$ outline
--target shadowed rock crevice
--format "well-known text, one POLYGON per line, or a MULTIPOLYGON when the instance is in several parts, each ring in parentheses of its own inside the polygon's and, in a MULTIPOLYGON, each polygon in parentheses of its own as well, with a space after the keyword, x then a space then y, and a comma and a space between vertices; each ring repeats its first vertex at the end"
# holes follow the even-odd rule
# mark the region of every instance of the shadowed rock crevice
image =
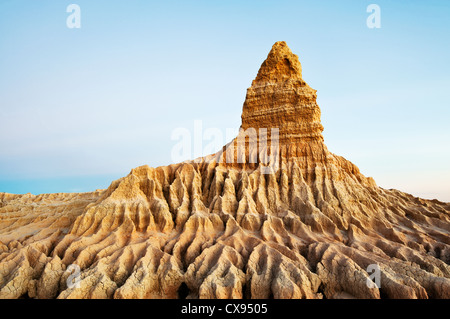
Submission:
POLYGON ((129 175, 111 183, 108 189, 89 193, 71 194, 16 195, 0 193, 0 298, 310 298, 450 298, 450 204, 434 200, 424 200, 397 190, 388 190, 378 187, 372 178, 364 176, 353 163, 330 152, 324 143, 316 92, 302 79, 300 62, 284 42, 276 42, 247 92, 243 107, 241 131, 238 136, 218 152, 199 159, 157 168, 143 166, 133 169, 129 175), (381 288, 367 286, 371 265, 376 265, 380 275, 381 288), (79 287, 69 287, 68 281, 73 274, 67 270, 74 264, 79 267, 79 287), (262 160, 266 154, 276 156, 278 166, 270 171, 262 160), (279 135, 261 135, 259 129, 279 129, 279 135), (267 142, 266 147, 254 150, 249 142, 267 142), (243 152, 236 147, 245 135, 246 146, 243 152), (256 135, 248 135, 249 129, 255 129, 256 135), (249 163, 249 158, 256 158, 258 163, 249 163))

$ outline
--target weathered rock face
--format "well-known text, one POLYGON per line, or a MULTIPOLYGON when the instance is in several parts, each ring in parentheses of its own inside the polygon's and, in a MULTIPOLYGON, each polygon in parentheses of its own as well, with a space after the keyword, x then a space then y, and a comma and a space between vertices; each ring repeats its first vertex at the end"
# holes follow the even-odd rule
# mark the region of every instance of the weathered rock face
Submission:
MULTIPOLYGON (((259 149, 256 163, 226 161, 227 154, 238 155, 239 151, 226 148, 215 154, 193 161, 156 168, 145 166, 133 169, 129 175, 113 182, 107 190, 78 194, 15 195, 0 193, 0 298, 276 298, 450 298, 450 204, 437 201, 423 200, 398 191, 379 188, 372 179, 361 174, 356 166, 345 159, 329 152, 323 142, 320 110, 316 102, 316 92, 302 80, 300 63, 284 42, 277 42, 248 90, 242 117, 242 130, 279 128, 279 150, 269 152, 277 156, 278 166, 268 171, 263 170, 259 149), (380 271, 379 287, 366 284, 374 267, 380 271), (78 285, 72 285, 76 276, 67 270, 72 269, 74 264, 80 269, 78 285)), ((246 149, 244 154, 248 159, 253 151, 246 149)))
POLYGON ((280 144, 285 145, 300 142, 323 141, 322 133, 323 127, 320 121, 320 109, 316 102, 316 90, 312 89, 302 78, 301 67, 298 56, 293 54, 284 42, 276 42, 260 69, 256 78, 248 90, 243 109, 242 124, 242 129, 255 128, 278 128, 280 144))

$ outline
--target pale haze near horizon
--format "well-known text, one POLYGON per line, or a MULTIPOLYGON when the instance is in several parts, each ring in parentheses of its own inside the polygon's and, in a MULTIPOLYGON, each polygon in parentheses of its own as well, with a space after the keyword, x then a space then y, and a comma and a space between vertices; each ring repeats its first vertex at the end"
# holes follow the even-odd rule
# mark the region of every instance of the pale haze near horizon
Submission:
POLYGON ((225 132, 227 128, 238 128, 246 91, 275 41, 285 41, 302 63, 304 81, 318 91, 318 102, 322 112, 325 142, 329 150, 348 159, 358 166, 364 175, 373 177, 380 187, 398 189, 416 196, 450 202, 450 125, 450 67, 448 61, 450 54, 450 3, 445 1, 409 2, 376 1, 323 1, 319 3, 311 1, 229 1, 221 3, 203 1, 162 3, 146 1, 129 1, 121 4, 105 1, 19 1, 1 1, 0 6, 0 107, 2 118, 0 129, 0 192, 18 193, 83 192, 108 187, 113 180, 128 174, 132 168, 145 164, 155 167, 172 163, 171 152, 176 141, 171 140, 171 133, 180 126, 192 130, 196 120, 201 120, 204 128, 217 128, 225 132), (68 29, 66 7, 73 2, 81 7, 81 29, 68 29), (368 29, 366 6, 375 2, 381 9, 381 29, 368 29))

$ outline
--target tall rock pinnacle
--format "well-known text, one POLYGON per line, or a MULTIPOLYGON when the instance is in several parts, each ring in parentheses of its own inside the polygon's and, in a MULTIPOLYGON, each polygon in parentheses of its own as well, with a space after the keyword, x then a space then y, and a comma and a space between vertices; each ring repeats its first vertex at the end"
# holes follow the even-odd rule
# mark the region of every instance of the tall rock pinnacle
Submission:
POLYGON ((293 142, 310 140, 323 141, 322 133, 323 127, 320 121, 321 112, 316 102, 316 90, 312 89, 302 78, 302 69, 297 55, 293 54, 284 41, 274 44, 267 58, 262 64, 258 73, 251 86, 247 91, 247 95, 243 108, 241 128, 245 130, 249 128, 279 128, 279 139, 281 144, 288 144, 293 142))

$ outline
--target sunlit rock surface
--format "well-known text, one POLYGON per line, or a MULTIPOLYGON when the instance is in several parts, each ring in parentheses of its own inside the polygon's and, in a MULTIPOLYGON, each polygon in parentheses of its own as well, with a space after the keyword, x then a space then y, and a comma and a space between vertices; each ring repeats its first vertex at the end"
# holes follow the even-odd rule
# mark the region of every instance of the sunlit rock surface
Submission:
POLYGON ((248 91, 243 109, 241 137, 246 135, 245 152, 238 151, 238 138, 215 154, 188 162, 155 168, 144 166, 133 169, 129 175, 113 182, 108 189, 90 193, 70 194, 17 195, 0 193, 0 298, 450 298, 450 204, 434 200, 424 200, 402 192, 379 188, 373 179, 364 176, 353 163, 328 151, 324 143, 319 107, 316 102, 316 92, 302 79, 300 62, 284 42, 276 42, 248 91), (380 287, 367 285, 370 265, 377 265, 380 275, 380 287), (78 287, 69 287, 71 273, 66 270, 75 263, 81 271, 78 287), (262 161, 265 153, 276 159, 276 166, 262 161), (264 142, 265 147, 252 149, 249 144, 264 142), (262 137, 260 129, 267 129, 267 136, 262 137), (270 131, 274 128, 278 129, 277 138, 270 131))

